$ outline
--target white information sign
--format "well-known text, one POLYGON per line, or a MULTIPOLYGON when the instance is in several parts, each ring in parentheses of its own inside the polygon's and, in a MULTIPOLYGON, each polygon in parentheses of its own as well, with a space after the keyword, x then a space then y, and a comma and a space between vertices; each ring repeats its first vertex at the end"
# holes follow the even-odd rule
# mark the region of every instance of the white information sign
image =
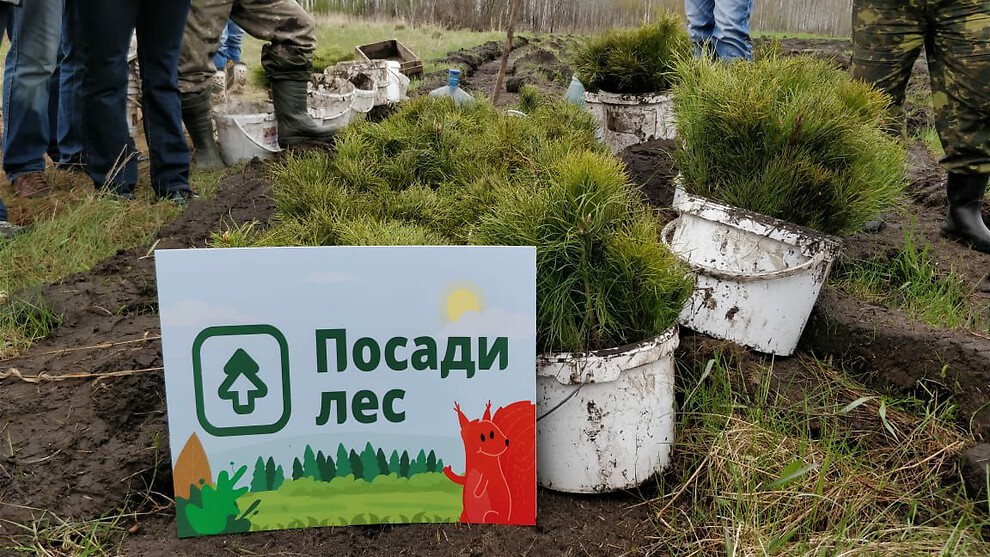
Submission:
POLYGON ((535 247, 325 247, 169 250, 156 251, 166 389, 179 535, 188 536, 315 526, 410 522, 535 523, 535 247))

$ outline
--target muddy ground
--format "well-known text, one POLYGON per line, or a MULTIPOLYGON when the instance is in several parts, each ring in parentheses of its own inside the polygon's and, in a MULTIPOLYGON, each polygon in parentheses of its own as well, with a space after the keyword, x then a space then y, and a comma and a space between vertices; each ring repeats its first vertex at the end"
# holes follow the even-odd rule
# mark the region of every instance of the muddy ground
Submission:
MULTIPOLYGON (((219 555, 224 553, 314 555, 616 555, 645 551, 658 531, 647 502, 658 495, 649 483, 638 491, 586 498, 540 490, 538 526, 532 528, 455 525, 414 525, 311 529, 178 540, 171 505, 171 478, 152 248, 204 247, 212 231, 231 224, 269 220, 273 211, 263 163, 253 163, 242 173, 225 177, 215 197, 196 201, 150 245, 119 253, 89 271, 21 295, 41 297, 64 316, 61 327, 18 359, 0 362, 0 373, 16 369, 25 376, 120 373, 104 379, 78 378, 36 383, 10 378, 0 381, 0 549, 21 532, 13 524, 51 516, 74 520, 91 519, 126 508, 142 514, 125 522, 120 555, 219 555)), ((774 368, 789 374, 801 374, 801 353, 828 356, 877 386, 895 393, 913 393, 920 377, 936 378, 959 402, 966 420, 975 413, 974 428, 980 437, 990 431, 990 415, 978 411, 988 400, 986 374, 990 373, 990 340, 970 333, 931 330, 893 311, 868 306, 827 288, 795 358, 778 359, 774 368)), ((847 257, 865 257, 901 246, 905 229, 911 227, 934 246, 934 255, 942 268, 953 268, 973 286, 975 299, 986 301, 981 289, 989 259, 938 237, 937 229, 945 202, 938 163, 920 145, 912 148, 911 186, 901 208, 886 217, 888 225, 877 234, 857 234, 844 242, 847 257)), ((520 39, 510 61, 510 89, 529 83, 560 94, 571 76, 560 54, 570 39, 543 41, 520 39)), ((646 200, 667 219, 675 171, 671 141, 654 141, 621 154, 646 200)), ((489 90, 494 83, 499 49, 490 46, 450 56, 469 67, 463 86, 470 91, 489 90)), ((811 52, 848 64, 849 41, 786 41, 780 46, 784 52, 811 52)), ((923 91, 928 73, 920 65, 911 86, 923 91)), ((930 116, 924 107, 916 106, 913 126, 923 125, 930 116)), ((684 342, 681 358, 695 359, 697 342, 684 342)), ((442 75, 428 76, 424 91, 443 81, 442 75)), ((514 92, 502 95, 502 104, 515 102, 514 92)), ((675 449, 674 463, 691 461, 675 449)))

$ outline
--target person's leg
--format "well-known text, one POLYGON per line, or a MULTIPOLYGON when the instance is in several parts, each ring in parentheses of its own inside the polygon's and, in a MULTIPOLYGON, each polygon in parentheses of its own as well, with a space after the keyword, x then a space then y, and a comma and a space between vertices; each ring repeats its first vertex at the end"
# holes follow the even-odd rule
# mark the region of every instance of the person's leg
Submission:
POLYGON ((83 78, 82 99, 85 116, 83 123, 84 148, 87 155, 87 171, 97 189, 105 188, 121 196, 131 196, 137 181, 137 153, 129 133, 126 120, 128 67, 127 55, 139 8, 137 2, 119 2, 115 0, 83 0, 79 10, 82 38, 87 47, 85 51, 85 74, 83 78))
POLYGON ((233 20, 229 20, 225 32, 226 38, 223 42, 227 58, 227 64, 225 68, 226 76, 225 88, 231 93, 239 92, 244 86, 247 80, 247 68, 243 63, 241 57, 241 48, 244 31, 233 20))
POLYGON ((4 74, 3 101, 3 167, 12 183, 23 174, 42 172, 45 168, 44 156, 49 147, 50 126, 49 119, 49 98, 52 75, 55 71, 60 40, 62 19, 62 0, 31 0, 11 13, 11 46, 6 59, 4 74))
POLYGON ((946 156, 941 162, 948 171, 969 174, 990 174, 990 89, 987 85, 990 81, 990 4, 981 0, 954 0, 940 2, 944 6, 938 16, 937 27, 931 44, 933 52, 928 52, 936 124, 946 156))
POLYGON ((918 57, 924 45, 928 27, 927 18, 922 11, 907 3, 896 0, 854 0, 852 16, 853 40, 853 52, 851 62, 852 76, 868 83, 889 95, 892 101, 891 111, 903 133, 904 125, 901 109, 914 62, 918 57))
POLYGON ((190 0, 173 0, 166 2, 159 0, 140 0, 137 23, 138 53, 143 91, 144 128, 148 142, 151 167, 151 180, 154 191, 161 197, 167 197, 177 192, 191 192, 189 181, 190 152, 183 133, 178 75, 180 53, 186 21, 190 6, 190 0))
POLYGON ((213 61, 219 47, 219 40, 231 12, 231 5, 236 0, 192 0, 183 34, 179 65, 179 88, 182 95, 201 93, 209 88, 217 68, 213 61))
POLYGON ((273 102, 278 129, 278 142, 283 147, 312 140, 329 141, 335 136, 335 130, 314 122, 307 112, 307 85, 311 76, 312 58, 315 48, 315 20, 293 0, 237 0, 231 12, 231 18, 249 34, 259 39, 269 41, 262 49, 262 64, 271 86, 273 102))
POLYGON ((943 234, 976 250, 990 253, 990 231, 982 219, 982 210, 990 172, 990 93, 986 86, 990 76, 990 8, 984 0, 955 0, 939 2, 934 31, 926 45, 930 74, 936 126, 946 155, 940 162, 948 171, 947 186, 948 209, 943 234))
POLYGON ((82 82, 85 70, 83 63, 84 56, 79 17, 80 0, 65 0, 65 10, 61 54, 57 120, 57 140, 60 157, 56 162, 63 166, 72 167, 80 170, 83 163, 83 148, 82 137, 83 115, 81 94, 82 82))
POLYGON ((693 46, 694 56, 699 57, 704 53, 711 53, 713 45, 711 43, 715 26, 714 10, 715 6, 715 0, 685 0, 684 4, 685 12, 688 22, 688 34, 693 46))
POLYGON ((228 22, 225 32, 227 35, 225 42, 227 58, 237 64, 241 63, 241 48, 244 31, 232 20, 228 22))
POLYGON ((232 22, 228 20, 227 25, 224 27, 219 40, 218 49, 214 57, 214 63, 217 70, 222 70, 226 67, 229 57, 227 46, 230 30, 230 26, 232 22))
MULTIPOLYGON (((48 120, 49 126, 47 155, 54 162, 58 162, 60 158, 58 146, 58 120, 57 116, 58 112, 60 87, 63 59, 62 46, 60 45, 57 56, 55 69, 50 79, 48 101, 48 120)), ((65 28, 64 15, 61 35, 64 41, 65 28)))
POLYGON ((232 0, 192 0, 183 36, 179 66, 179 85, 181 93, 182 119, 193 143, 195 168, 202 170, 222 168, 223 164, 214 137, 212 109, 213 77, 216 71, 213 61, 214 53, 218 47, 220 36, 230 16, 232 0))
POLYGON ((753 0, 715 0, 714 12, 715 28, 713 34, 713 40, 715 52, 718 59, 723 60, 743 59, 752 60, 752 49, 750 33, 750 21, 753 5, 753 0))

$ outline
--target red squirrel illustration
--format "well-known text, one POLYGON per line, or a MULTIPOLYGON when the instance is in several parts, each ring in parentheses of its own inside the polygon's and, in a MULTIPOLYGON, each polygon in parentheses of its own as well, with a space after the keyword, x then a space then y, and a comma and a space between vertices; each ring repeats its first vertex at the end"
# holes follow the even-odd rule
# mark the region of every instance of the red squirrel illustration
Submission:
POLYGON ((530 401, 521 401, 499 409, 492 418, 491 401, 487 403, 483 418, 470 421, 455 402, 465 453, 465 473, 460 475, 453 472, 451 466, 444 467, 444 474, 453 482, 463 486, 461 522, 516 524, 535 524, 535 406, 530 401))

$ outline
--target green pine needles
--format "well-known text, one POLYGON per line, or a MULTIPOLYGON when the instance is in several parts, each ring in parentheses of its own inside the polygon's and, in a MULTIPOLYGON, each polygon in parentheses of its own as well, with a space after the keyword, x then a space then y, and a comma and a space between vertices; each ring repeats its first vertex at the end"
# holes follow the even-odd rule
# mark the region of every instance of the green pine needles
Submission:
POLYGON ((674 89, 676 117, 680 144, 676 162, 690 193, 811 228, 827 234, 846 235, 860 230, 863 224, 881 214, 902 191, 906 155, 902 143, 882 131, 889 99, 826 61, 804 56, 785 58, 770 57, 752 63, 684 62, 678 65, 679 82, 674 89))
POLYGON ((592 92, 605 91, 610 93, 633 94, 656 93, 670 89, 674 79, 676 62, 690 54, 690 42, 681 19, 670 13, 663 13, 654 23, 635 29, 612 30, 590 39, 576 52, 574 64, 578 77, 587 90, 592 92))
POLYGON ((481 99, 471 107, 458 107, 447 99, 416 98, 383 122, 354 124, 342 132, 336 152, 290 155, 273 170, 277 216, 274 227, 255 234, 255 245, 537 245, 537 276, 538 348, 542 351, 585 351, 624 345, 658 335, 672 325, 692 287, 686 271, 659 242, 655 221, 628 181, 621 163, 594 139, 595 126, 586 112, 562 100, 530 95, 528 116, 508 115, 481 99))
POLYGON ((518 189, 482 218, 473 238, 475 243, 501 245, 537 245, 537 335, 540 350, 575 351, 620 346, 655 336, 672 325, 693 288, 693 283, 675 259, 659 242, 655 219, 638 201, 630 188, 620 162, 610 156, 589 152, 577 152, 564 157, 555 164, 547 188, 539 190, 518 189))

